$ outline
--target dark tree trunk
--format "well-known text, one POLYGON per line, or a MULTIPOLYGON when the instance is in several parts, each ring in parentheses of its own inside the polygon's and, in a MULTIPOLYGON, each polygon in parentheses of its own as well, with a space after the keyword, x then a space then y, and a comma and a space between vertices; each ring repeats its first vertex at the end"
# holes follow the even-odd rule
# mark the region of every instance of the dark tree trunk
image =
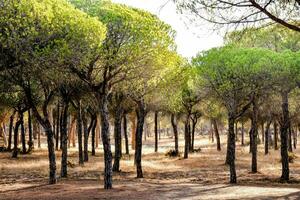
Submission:
POLYGON ((220 151, 221 151, 220 134, 219 136, 219 133, 216 119, 213 119, 212 121, 213 125, 216 138, 217 142, 217 150, 220 151))
POLYGON ((237 142, 238 140, 238 122, 236 122, 235 125, 235 137, 237 138, 235 138, 237 142))
POLYGON ((267 123, 265 133, 265 154, 266 156, 269 152, 269 136, 271 121, 272 123, 271 118, 267 123))
POLYGON ((97 97, 100 101, 100 107, 101 127, 101 134, 104 152, 104 167, 105 165, 104 174, 104 189, 112 189, 112 156, 110 140, 109 123, 108 114, 109 116, 108 109, 108 99, 107 94, 103 94, 103 95, 97 97))
POLYGON ((193 151, 194 149, 194 142, 195 134, 195 130, 198 120, 198 119, 196 116, 191 120, 192 122, 191 136, 191 140, 190 151, 193 151))
POLYGON ((29 138, 29 143, 28 141, 29 151, 31 151, 34 147, 33 137, 32 124, 32 120, 31 109, 28 109, 28 122, 29 138))
POLYGON ((292 133, 293 137, 293 145, 295 150, 297 147, 297 127, 294 127, 296 128, 291 130, 293 130, 292 132, 293 134, 292 133))
POLYGON ((84 164, 83 154, 82 145, 82 109, 80 100, 78 105, 77 112, 77 128, 78 142, 78 146, 79 160, 79 164, 82 165, 84 164))
POLYGON ((67 163, 68 145, 68 126, 67 128, 68 120, 68 111, 69 103, 64 101, 63 108, 60 127, 61 127, 60 134, 61 132, 61 147, 62 151, 61 168, 61 177, 67 177, 68 173, 67 172, 67 163))
POLYGON ((241 126, 242 124, 241 131, 241 145, 244 146, 245 145, 244 141, 245 133, 244 133, 245 131, 244 126, 244 122, 242 122, 241 126))
POLYGON ((236 171, 235 166, 235 132, 234 134, 235 117, 231 114, 229 114, 228 117, 228 123, 229 145, 228 150, 229 148, 229 153, 228 155, 229 159, 230 175, 230 183, 234 184, 237 183, 236 171))
POLYGON ((122 120, 123 110, 121 106, 117 103, 118 104, 115 111, 114 118, 114 130, 115 148, 115 153, 113 167, 113 171, 115 172, 119 172, 120 170, 121 149, 123 147, 121 146, 122 140, 121 136, 122 124, 122 120))
POLYGON ((184 150, 184 157, 185 159, 188 158, 189 149, 190 143, 189 144, 190 140, 189 126, 190 120, 190 115, 187 115, 185 123, 184 134, 185 143, 184 150))
POLYGON ((253 110, 252 111, 251 131, 252 141, 251 149, 252 157, 251 172, 253 173, 257 173, 257 149, 258 131, 258 107, 257 100, 255 99, 253 99, 252 106, 253 110))
POLYGON ((12 143, 13 128, 13 127, 15 112, 15 110, 12 115, 10 117, 9 130, 8 145, 8 150, 11 151, 12 147, 11 149, 12 143))
POLYGON ((56 123, 56 138, 55 136, 56 142, 55 149, 58 150, 59 148, 59 137, 60 133, 59 135, 60 129, 59 131, 60 127, 60 106, 58 102, 57 106, 56 121, 55 119, 56 123))
POLYGON ((288 132, 288 150, 289 152, 293 152, 292 143, 292 129, 291 124, 289 121, 288 132))
POLYGON ((173 128, 175 144, 175 152, 177 156, 179 154, 178 141, 178 134, 177 123, 177 119, 176 121, 175 116, 173 113, 171 116, 171 123, 173 128))
POLYGON ((274 149, 277 150, 278 150, 278 127, 277 120, 274 120, 273 126, 274 130, 274 149))
POLYGON ((135 161, 137 173, 137 178, 143 178, 142 163, 141 164, 142 148, 142 139, 144 122, 146 114, 146 109, 143 100, 137 101, 138 107, 136 111, 137 117, 136 138, 136 146, 135 157, 135 161))
POLYGON ((249 144, 250 142, 249 147, 249 153, 252 153, 253 137, 253 127, 252 129, 253 125, 252 127, 253 122, 252 121, 252 116, 251 118, 251 127, 249 133, 249 144))
POLYGON ((20 119, 21 135, 22 149, 22 153, 25 154, 27 152, 26 145, 25 131, 24 126, 24 114, 22 111, 20 114, 20 119))
POLYGON ((289 113, 288 96, 288 92, 282 92, 281 96, 282 98, 282 121, 280 129, 281 143, 281 155, 282 171, 281 180, 284 181, 288 181, 289 179, 289 165, 288 150, 288 146, 287 142, 288 138, 289 120, 289 113))
POLYGON ((91 132, 92 132, 92 156, 95 156, 95 142, 96 130, 97 124, 98 122, 97 117, 96 115, 94 122, 91 132))
POLYGON ((17 158, 18 154, 18 135, 19 127, 21 124, 20 115, 19 118, 15 125, 14 130, 14 147, 12 155, 12 158, 17 158))
MULTIPOLYGON (((89 158, 88 157, 88 144, 89 132, 87 123, 86 112, 82 112, 82 119, 83 125, 84 141, 84 152, 83 150, 84 158, 84 162, 88 162, 89 158)), ((92 121, 91 123, 93 123, 92 121)))
POLYGON ((158 150, 158 113, 159 112, 155 111, 154 116, 154 129, 155 135, 154 133, 155 137, 155 152, 159 151, 158 150))
POLYGON ((265 134, 264 129, 264 123, 262 120, 261 125, 261 133, 262 143, 264 143, 264 132, 265 134))
POLYGON ((47 137, 48 150, 49 166, 49 183, 51 184, 55 184, 56 182, 56 159, 55 155, 54 138, 54 134, 51 128, 51 125, 49 120, 46 120, 45 124, 44 126, 47 137))
POLYGON ((192 145, 192 141, 191 126, 191 121, 189 118, 188 129, 188 144, 189 144, 188 148, 189 152, 193 152, 192 145))
POLYGON ((129 143, 128 139, 127 124, 127 118, 126 114, 124 114, 123 119, 123 126, 124 134, 125 142, 126 154, 129 155, 129 143))

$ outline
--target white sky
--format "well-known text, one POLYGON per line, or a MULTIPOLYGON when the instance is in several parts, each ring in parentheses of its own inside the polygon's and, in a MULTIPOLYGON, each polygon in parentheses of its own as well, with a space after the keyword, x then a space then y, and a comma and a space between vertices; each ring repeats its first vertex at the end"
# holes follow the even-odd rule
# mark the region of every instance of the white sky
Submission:
POLYGON ((186 25, 181 18, 180 14, 176 13, 176 7, 171 1, 161 9, 162 5, 167 1, 165 0, 111 0, 117 3, 121 3, 146 10, 152 13, 157 15, 160 19, 171 25, 177 33, 176 41, 178 48, 178 53, 186 57, 190 57, 195 56, 198 52, 209 49, 213 47, 220 46, 223 44, 222 36, 207 29, 207 26, 203 25, 198 27, 191 25, 186 25))

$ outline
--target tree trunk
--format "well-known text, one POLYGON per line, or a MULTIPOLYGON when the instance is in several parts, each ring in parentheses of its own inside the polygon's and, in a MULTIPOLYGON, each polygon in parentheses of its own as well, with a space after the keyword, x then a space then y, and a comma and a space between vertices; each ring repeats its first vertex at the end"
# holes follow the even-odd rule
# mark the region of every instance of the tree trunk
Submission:
POLYGON ((131 132, 131 141, 132 139, 131 146, 132 150, 135 150, 136 143, 135 145, 136 139, 136 117, 134 113, 132 113, 131 117, 130 115, 131 125, 132 123, 131 132))
POLYGON ((192 118, 192 123, 191 136, 191 140, 190 151, 193 151, 194 149, 194 142, 195 134, 195 130, 198 120, 196 117, 193 119, 192 118))
POLYGON ((257 101, 255 98, 252 103, 253 110, 252 113, 251 129, 252 143, 251 147, 252 147, 251 151, 252 155, 252 159, 251 170, 252 173, 257 173, 257 149, 258 131, 258 106, 257 101))
POLYGON ((67 177, 68 173, 67 172, 67 163, 68 145, 68 126, 67 128, 68 120, 68 110, 69 104, 68 102, 64 102, 63 107, 61 125, 61 131, 60 129, 61 137, 61 147, 62 151, 61 168, 61 177, 67 177))
POLYGON ((261 133, 262 143, 264 143, 264 132, 265 134, 264 127, 264 123, 262 120, 261 125, 261 133))
POLYGON ((154 125, 155 139, 155 152, 159 151, 158 150, 158 113, 159 112, 155 111, 154 116, 154 125))
POLYGON ((55 155, 54 138, 54 134, 51 128, 51 125, 49 120, 48 119, 45 123, 44 127, 47 137, 48 150, 49 166, 49 184, 55 184, 56 182, 56 159, 55 155))
POLYGON ((245 145, 244 141, 245 133, 244 133, 245 131, 244 126, 244 122, 242 122, 241 126, 242 124, 241 131, 241 145, 244 146, 245 145))
POLYGON ((274 120, 273 126, 274 130, 274 149, 277 150, 278 150, 278 127, 277 120, 274 120))
POLYGON ((143 178, 142 163, 141 164, 142 148, 142 139, 144 122, 146 114, 145 104, 144 104, 143 100, 137 101, 138 107, 136 111, 137 117, 136 138, 136 146, 135 157, 135 161, 137 173, 137 178, 143 178))
POLYGON ((221 150, 220 136, 219 133, 216 119, 213 119, 212 121, 215 134, 217 142, 217 150, 220 151, 221 151, 221 150))
POLYGON ((179 154, 178 141, 178 134, 177 123, 177 119, 176 121, 175 116, 173 113, 171 116, 171 123, 173 128, 175 144, 175 152, 177 156, 179 154))
POLYGON ((282 171, 281 180, 284 181, 288 181, 289 179, 289 167, 288 148, 288 143, 287 145, 288 136, 289 120, 289 113, 288 96, 288 92, 282 92, 281 96, 282 98, 282 121, 280 129, 281 143, 281 155, 282 171))
POLYGON ((190 143, 189 145, 190 140, 189 129, 190 117, 191 116, 187 115, 185 123, 184 135, 185 137, 184 136, 185 141, 184 152, 184 157, 185 159, 188 158, 189 149, 190 143))
POLYGON ((93 126, 91 132, 92 130, 92 156, 95 156, 95 143, 96 129, 98 122, 97 117, 96 115, 93 126))
POLYGON ((230 176, 230 183, 234 184, 237 183, 236 171, 235 166, 235 131, 234 133, 235 118, 232 114, 228 114, 228 119, 229 143, 229 148, 228 146, 229 152, 229 158, 230 176))
POLYGON ((12 141, 13 127, 15 112, 15 110, 12 115, 10 117, 9 130, 8 145, 8 150, 11 151, 12 141))
POLYGON ((29 136, 29 140, 28 144, 29 148, 29 153, 34 147, 33 137, 32 124, 32 120, 31 109, 28 109, 28 124, 29 136))
POLYGON ((99 103, 100 108, 101 124, 101 133, 103 146, 104 154, 104 167, 105 165, 104 172, 104 189, 112 189, 112 156, 110 138, 109 126, 109 122, 108 115, 109 115, 108 110, 108 103, 107 94, 103 94, 98 98, 100 101, 100 105, 99 103))
POLYGON ((113 171, 115 172, 119 172, 120 170, 121 149, 123 147, 121 146, 122 140, 121 136, 122 124, 122 119, 123 111, 122 107, 118 104, 115 111, 114 118, 114 130, 115 148, 115 153, 113 167, 113 171))
POLYGON ((60 133, 59 135, 60 129, 59 131, 60 127, 60 106, 58 102, 57 106, 56 121, 55 119, 56 123, 56 137, 55 135, 56 142, 55 149, 58 150, 59 148, 59 137, 60 133))
POLYGON ((78 105, 77 112, 77 127, 78 143, 79 164, 82 165, 84 164, 83 156, 82 143, 82 109, 81 102, 80 100, 78 105))
POLYGON ((297 128, 296 126, 293 130, 292 128, 293 132, 292 130, 293 136, 293 145, 295 150, 297 147, 297 128))
POLYGON ((237 142, 238 140, 238 122, 236 122, 235 125, 235 137, 237 138, 235 138, 237 142))
POLYGON ((272 121, 271 119, 269 120, 268 121, 266 126, 265 135, 265 154, 266 156, 269 152, 269 136, 270 132, 269 134, 270 130, 270 126, 272 121))
POLYGON ((292 129, 291 124, 289 121, 288 132, 288 150, 289 152, 293 152, 292 143, 292 129))
POLYGON ((24 126, 24 114, 22 111, 20 114, 20 119, 21 135, 22 149, 22 153, 25 154, 27 152, 26 145, 25 131, 24 126))
POLYGON ((127 118, 126 114, 124 114, 123 119, 123 124, 124 136, 125 140, 126 154, 129 155, 129 143, 128 139, 127 126, 127 118))
POLYGON ((89 158, 88 157, 88 146, 89 132, 87 123, 86 112, 83 111, 82 114, 83 130, 84 135, 84 139, 83 144, 84 142, 84 148, 83 152, 84 156, 84 162, 88 162, 89 158))
POLYGON ((17 158, 18 154, 18 135, 19 127, 21 124, 20 114, 18 114, 19 116, 19 118, 16 123, 14 129, 14 147, 12 155, 12 158, 17 158))

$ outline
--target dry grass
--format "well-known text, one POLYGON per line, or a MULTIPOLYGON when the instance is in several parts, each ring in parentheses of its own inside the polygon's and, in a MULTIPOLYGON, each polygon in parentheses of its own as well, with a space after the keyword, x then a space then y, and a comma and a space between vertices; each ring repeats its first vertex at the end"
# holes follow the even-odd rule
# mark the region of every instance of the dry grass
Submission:
MULTIPOLYGON (((0 153, 0 199, 21 199, 26 197, 30 197, 34 199, 51 199, 55 198, 62 199, 80 199, 81 195, 87 195, 87 200, 90 194, 97 195, 93 198, 126 199, 188 199, 192 198, 199 199, 229 199, 254 198, 263 199, 263 195, 272 198, 294 194, 290 197, 296 197, 300 198, 299 192, 300 168, 300 158, 297 158, 294 162, 290 164, 292 183, 286 184, 279 183, 278 179, 281 173, 280 152, 271 149, 269 155, 263 155, 263 146, 259 146, 258 163, 259 172, 255 174, 250 173, 250 169, 251 157, 248 146, 243 147, 237 144, 236 165, 239 185, 235 186, 228 185, 228 168, 224 163, 226 151, 224 143, 222 146, 222 152, 216 151, 216 144, 209 141, 207 137, 202 136, 196 139, 195 148, 201 147, 201 152, 190 154, 189 159, 177 158, 168 158, 164 154, 173 147, 173 140, 168 138, 163 139, 159 141, 159 152, 154 154, 153 140, 144 141, 143 154, 143 161, 144 179, 136 179, 133 159, 133 155, 123 157, 121 161, 121 172, 114 174, 114 190, 119 192, 109 193, 102 190, 103 168, 103 157, 101 148, 97 149, 97 155, 94 157, 90 156, 90 161, 83 166, 76 165, 78 161, 76 148, 71 148, 69 152, 69 161, 76 164, 74 168, 69 168, 69 176, 67 180, 63 180, 59 179, 59 184, 52 186, 47 186, 48 166, 47 152, 45 148, 35 151, 29 155, 20 155, 18 159, 12 159, 10 154, 6 153, 0 153), (20 195, 16 196, 16 190, 20 195)), ((59 175, 60 167, 60 152, 57 152, 57 170, 59 175)), ((183 150, 183 140, 181 139, 180 143, 181 151, 183 150)), ((299 150, 295 150, 295 154, 300 155, 299 150)), ((226 141, 224 137, 221 141, 226 141)))

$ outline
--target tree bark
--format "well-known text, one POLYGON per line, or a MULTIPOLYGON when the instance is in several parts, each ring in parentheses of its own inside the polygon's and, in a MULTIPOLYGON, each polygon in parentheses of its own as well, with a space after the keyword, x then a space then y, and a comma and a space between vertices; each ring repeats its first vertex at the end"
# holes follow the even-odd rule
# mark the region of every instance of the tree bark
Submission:
POLYGON ((135 161, 137 173, 137 178, 143 178, 142 163, 141 164, 142 148, 142 139, 144 122, 146 114, 146 109, 143 100, 141 100, 136 103, 138 104, 136 112, 137 116, 136 136, 136 146, 135 157, 135 161))
POLYGON ((178 135, 177 120, 176 121, 175 116, 173 113, 171 116, 171 122, 173 129, 174 134, 175 150, 176 155, 180 154, 179 153, 178 142, 178 135))
MULTIPOLYGON (((84 162, 88 162, 89 158, 88 157, 88 146, 89 132, 87 122, 86 112, 84 110, 82 113, 83 130, 84 136, 83 134, 84 142, 83 140, 84 145, 83 156, 84 162)), ((92 121, 91 123, 93 123, 92 121)))
POLYGON ((252 116, 251 127, 252 133, 251 131, 252 141, 251 149, 252 157, 251 172, 253 173, 257 173, 257 149, 258 131, 258 107, 257 100, 255 99, 253 99, 252 106, 252 116))
POLYGON ((291 124, 289 121, 288 132, 288 150, 289 152, 293 152, 292 141, 292 129, 291 124))
POLYGON ((242 124, 241 131, 241 145, 244 146, 245 144, 244 139, 245 135, 244 122, 242 122, 241 126, 242 124))
POLYGON ((220 151, 221 151, 221 146, 220 137, 219 133, 216 119, 213 119, 212 121, 213 125, 216 138, 217 142, 217 150, 220 151))
POLYGON ((60 129, 60 106, 58 102, 57 106, 56 121, 55 119, 56 123, 56 133, 55 137, 56 141, 55 149, 58 150, 59 148, 59 137, 60 133, 59 135, 60 129))
POLYGON ((17 158, 18 154, 18 134, 19 126, 21 125, 20 114, 18 114, 19 116, 19 118, 16 123, 14 129, 14 147, 12 155, 12 158, 17 158))
POLYGON ((136 139, 136 117, 134 113, 132 113, 132 115, 130 117, 132 127, 131 128, 131 140, 132 140, 131 142, 131 146, 132 150, 135 150, 136 144, 135 145, 136 139))
POLYGON ((233 184, 237 183, 236 171, 235 166, 235 131, 234 133, 235 117, 231 114, 229 112, 228 117, 228 128, 229 134, 229 148, 228 146, 229 154, 229 158, 230 176, 230 183, 233 184))
POLYGON ((101 134, 103 146, 104 154, 104 167, 105 165, 104 172, 104 189, 112 189, 112 156, 110 138, 109 126, 109 122, 108 115, 109 115, 108 110, 108 99, 107 94, 103 94, 97 98, 100 100, 100 106, 101 126, 101 134))
POLYGON ((97 124, 98 122, 97 117, 96 115, 93 126, 91 132, 92 130, 92 156, 95 156, 95 142, 96 130, 97 124))
POLYGON ((25 131, 24 126, 24 114, 22 111, 20 114, 20 119, 19 117, 20 121, 21 135, 22 149, 22 153, 25 154, 27 152, 26 145, 25 131))
POLYGON ((288 96, 288 92, 283 92, 281 93, 282 101, 282 121, 280 129, 281 143, 281 155, 282 171, 281 180, 284 181, 288 181, 289 179, 289 165, 288 150, 288 146, 287 142, 288 138, 289 118, 289 113, 288 96))
POLYGON ((155 111, 154 116, 154 125, 155 139, 155 152, 159 151, 158 150, 158 111, 155 111))
POLYGON ((79 101, 77 111, 77 127, 78 143, 78 152, 79 160, 79 164, 82 165, 84 164, 83 154, 82 143, 82 110, 81 101, 79 101))
POLYGON ((114 118, 114 130, 115 148, 115 153, 113 167, 113 171, 115 172, 119 172, 120 170, 121 149, 123 147, 121 146, 122 140, 121 136, 122 124, 122 120, 123 110, 121 106, 117 103, 118 104, 115 111, 114 118))
POLYGON ((187 159, 188 157, 190 142, 189 144, 190 140, 189 126, 190 120, 190 115, 187 115, 186 118, 185 123, 184 134, 185 138, 184 136, 185 141, 184 152, 184 158, 187 159))
POLYGON ((127 118, 126 114, 124 114, 123 119, 123 126, 124 134, 125 142, 126 154, 129 155, 129 143, 128 139, 127 126, 127 118))
POLYGON ((61 168, 61 177, 66 177, 68 176, 67 169, 67 163, 68 145, 68 126, 67 128, 68 120, 68 112, 69 104, 68 102, 64 102, 63 107, 61 125, 61 131, 60 129, 61 137, 61 147, 62 151, 61 168))
POLYGON ((278 150, 278 127, 277 120, 274 120, 273 126, 274 130, 274 149, 277 150, 278 150))

